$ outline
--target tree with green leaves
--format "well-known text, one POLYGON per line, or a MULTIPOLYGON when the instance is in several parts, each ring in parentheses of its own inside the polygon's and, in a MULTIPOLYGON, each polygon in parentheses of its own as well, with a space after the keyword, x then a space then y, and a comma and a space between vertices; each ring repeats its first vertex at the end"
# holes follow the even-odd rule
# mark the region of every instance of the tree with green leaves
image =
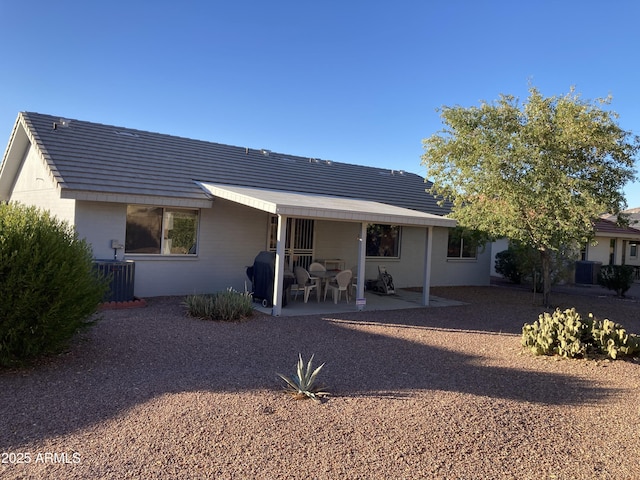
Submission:
POLYGON ((427 191, 452 203, 452 216, 462 226, 484 232, 487 239, 506 237, 536 249, 540 253, 544 283, 543 304, 550 305, 550 253, 568 245, 581 245, 593 238, 595 220, 603 213, 618 213, 627 206, 622 190, 626 183, 635 179, 634 161, 640 147, 640 138, 621 128, 617 123, 618 114, 604 108, 611 103, 611 97, 586 102, 572 89, 565 96, 543 97, 535 87, 530 87, 528 100, 522 105, 515 96, 501 95, 497 101, 467 108, 458 106, 439 109, 445 128, 423 141, 424 151, 422 159, 432 185, 427 191))

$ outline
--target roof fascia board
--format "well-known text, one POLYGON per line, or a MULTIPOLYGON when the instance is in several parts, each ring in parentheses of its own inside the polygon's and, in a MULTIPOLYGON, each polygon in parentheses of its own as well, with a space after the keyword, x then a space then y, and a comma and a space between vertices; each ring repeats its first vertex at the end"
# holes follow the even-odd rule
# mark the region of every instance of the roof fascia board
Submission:
POLYGON ((18 173, 25 158, 30 142, 24 126, 18 117, 15 123, 0 166, 0 200, 8 200, 16 180, 18 173))
POLYGON ((117 193, 108 193, 63 189, 61 192, 61 198, 73 199, 81 201, 133 204, 146 205, 150 205, 166 207, 191 208, 211 208, 213 204, 213 199, 205 199, 201 200, 176 197, 137 195, 117 193))

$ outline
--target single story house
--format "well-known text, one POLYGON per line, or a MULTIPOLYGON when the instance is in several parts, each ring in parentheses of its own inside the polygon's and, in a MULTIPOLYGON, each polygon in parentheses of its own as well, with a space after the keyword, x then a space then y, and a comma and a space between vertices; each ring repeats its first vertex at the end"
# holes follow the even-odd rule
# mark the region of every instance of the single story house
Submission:
POLYGON ((279 315, 284 272, 295 265, 307 266, 313 260, 335 260, 340 268, 353 268, 358 279, 358 298, 363 298, 366 279, 377 278, 378 266, 385 266, 393 276, 396 288, 423 286, 423 304, 428 304, 429 286, 489 284, 490 249, 465 248, 461 235, 448 236, 456 221, 446 217, 449 210, 424 191, 429 186, 422 177, 407 172, 276 153, 269 150, 228 145, 23 111, 18 115, 0 166, 0 201, 16 201, 46 209, 68 222, 91 244, 96 259, 135 260, 135 295, 139 297, 215 292, 231 287, 242 291, 247 283, 246 269, 260 251, 276 251, 273 315, 279 315))
MULTIPOLYGON (((625 212, 630 215, 629 226, 621 226, 616 223, 615 217, 608 215, 601 217, 594 222, 593 242, 582 247, 579 257, 579 262, 592 262, 598 265, 630 265, 636 267, 636 279, 640 281, 640 229, 632 227, 638 225, 636 217, 640 215, 640 209, 632 209, 625 212)), ((495 258, 498 253, 507 249, 509 245, 508 239, 500 239, 492 243, 491 276, 501 276, 495 270, 495 258)), ((596 282, 598 268, 592 269, 591 284, 596 282)), ((577 276, 584 277, 579 271, 577 276)))
POLYGON ((617 224, 614 219, 608 218, 600 218, 595 223, 595 240, 593 245, 587 245, 582 252, 582 259, 585 260, 599 262, 605 265, 620 265, 625 264, 635 266, 640 266, 640 254, 638 250, 640 243, 640 229, 630 226, 624 227, 617 224))

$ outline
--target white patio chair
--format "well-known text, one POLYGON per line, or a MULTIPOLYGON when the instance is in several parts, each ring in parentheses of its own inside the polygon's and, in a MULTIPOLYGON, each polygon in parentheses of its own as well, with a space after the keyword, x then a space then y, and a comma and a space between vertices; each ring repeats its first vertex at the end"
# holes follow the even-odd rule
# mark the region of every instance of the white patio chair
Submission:
POLYGON ((320 263, 316 262, 314 262, 310 264, 308 270, 309 272, 318 271, 326 271, 326 267, 320 263))
POLYGON ((346 296, 347 304, 349 301, 349 288, 351 283, 352 271, 350 270, 344 270, 335 275, 335 281, 328 282, 325 290, 324 299, 326 300, 327 293, 330 288, 333 295, 334 303, 337 304, 342 292, 344 291, 346 296))
POLYGON ((295 266, 295 275, 297 283, 291 287, 295 293, 294 300, 296 300, 299 292, 304 292, 304 303, 307 303, 310 292, 318 287, 318 284, 312 280, 307 270, 300 266, 295 266))
MULTIPOLYGON (((318 262, 314 262, 309 265, 308 271, 312 277, 314 277, 313 272, 327 272, 326 267, 322 264, 318 262)), ((322 290, 326 288, 326 284, 330 280, 327 278, 313 278, 318 284, 319 291, 322 293, 322 290)))

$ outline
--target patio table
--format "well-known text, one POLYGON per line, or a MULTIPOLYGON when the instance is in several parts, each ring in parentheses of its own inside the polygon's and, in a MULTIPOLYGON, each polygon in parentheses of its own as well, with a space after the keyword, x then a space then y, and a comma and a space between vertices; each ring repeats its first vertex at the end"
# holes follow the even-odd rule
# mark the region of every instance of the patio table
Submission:
POLYGON ((325 271, 313 271, 309 272, 311 279, 315 281, 318 286, 316 287, 318 300, 319 301, 321 297, 321 286, 326 286, 341 270, 327 270, 325 271))

